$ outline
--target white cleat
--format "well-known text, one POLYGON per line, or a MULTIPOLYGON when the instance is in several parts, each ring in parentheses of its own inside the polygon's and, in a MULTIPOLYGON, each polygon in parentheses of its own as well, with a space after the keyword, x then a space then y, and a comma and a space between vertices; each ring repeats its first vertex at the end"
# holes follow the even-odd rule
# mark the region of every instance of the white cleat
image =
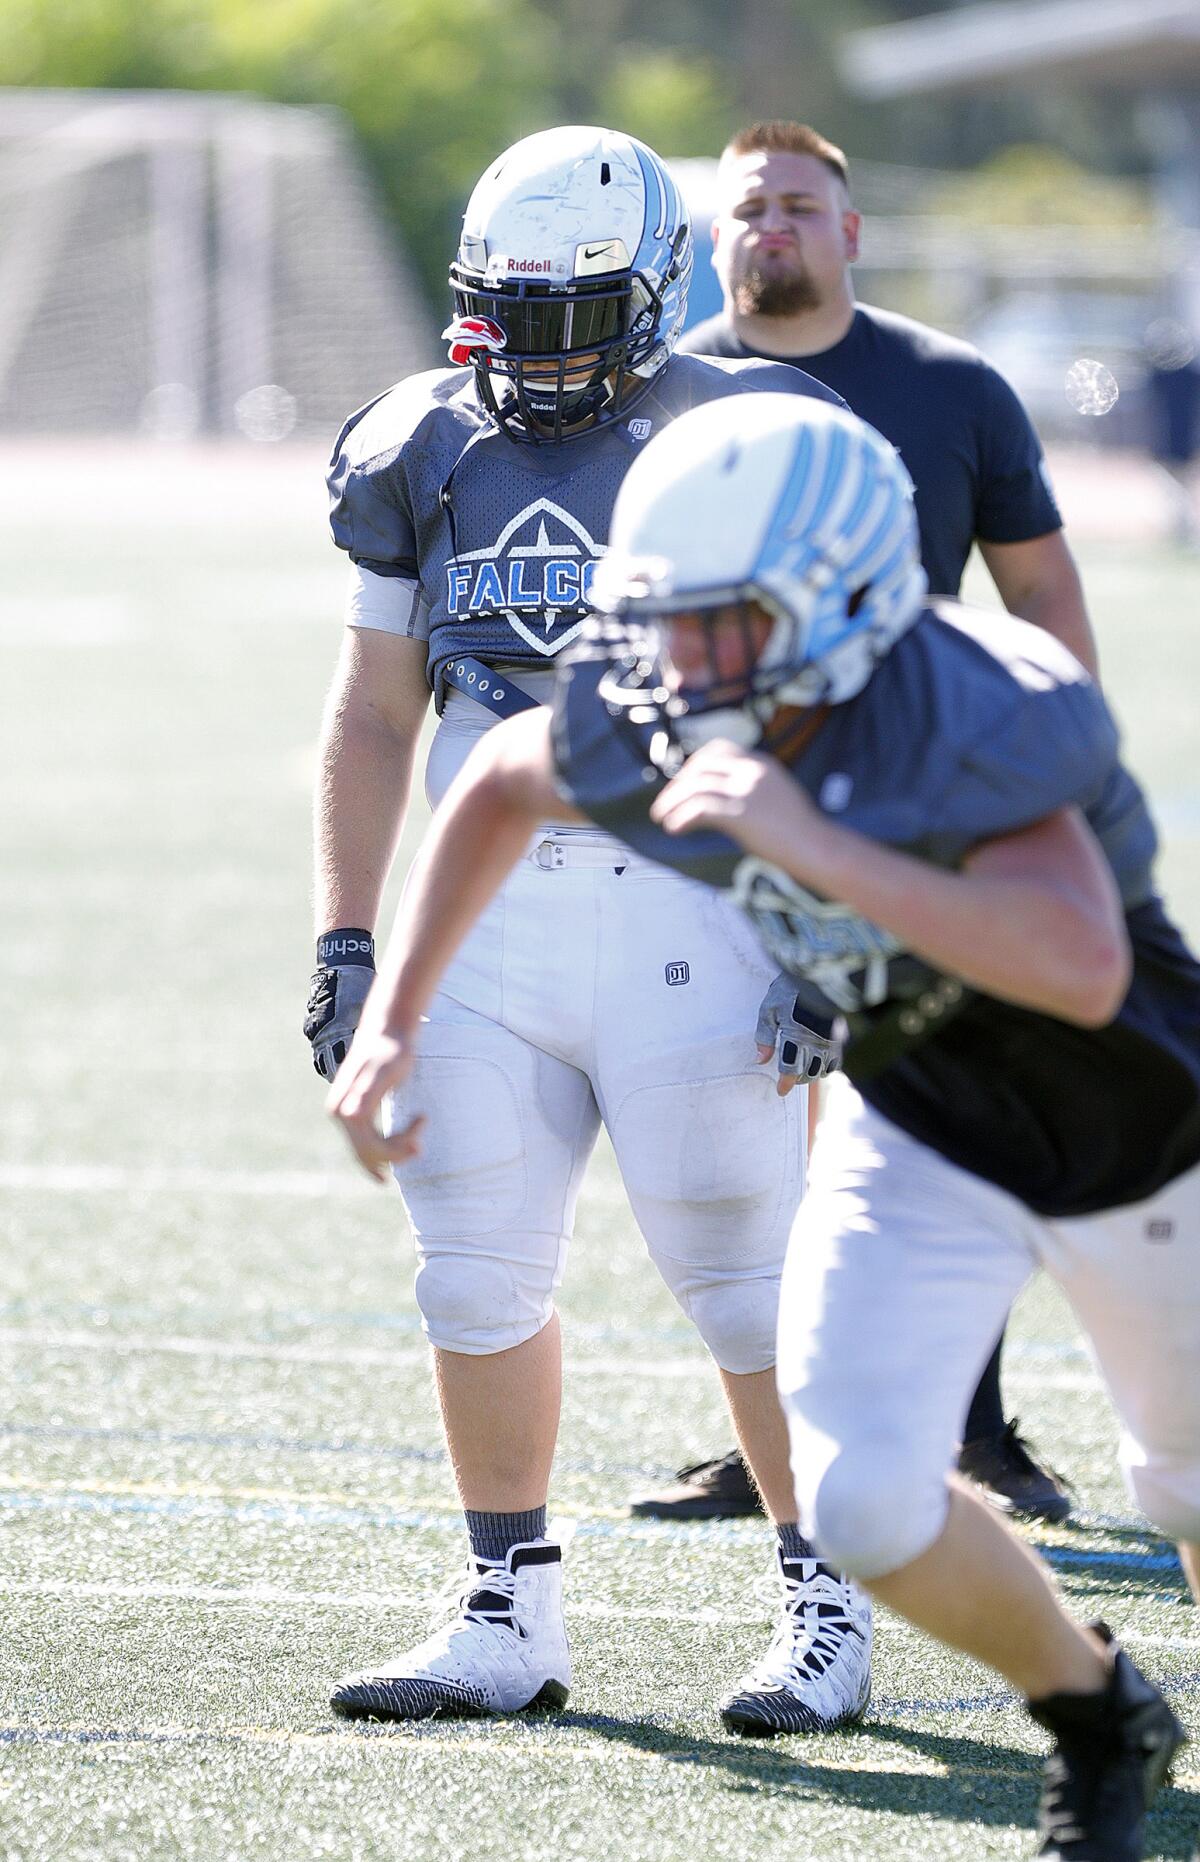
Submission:
POLYGON ((335 1686, 330 1703, 335 1714, 352 1719, 413 1720, 435 1716, 514 1713, 530 1707, 561 1707, 568 1697, 571 1671, 562 1607, 561 1546, 541 1541, 514 1546, 500 1566, 470 1558, 467 1583, 453 1622, 412 1649, 374 1668, 342 1678, 335 1686))
POLYGON ((724 1726, 744 1735, 824 1732, 861 1718, 870 1700, 871 1602, 853 1583, 814 1559, 788 1560, 777 1559, 784 1593, 781 1614, 767 1651, 719 1707, 724 1726))

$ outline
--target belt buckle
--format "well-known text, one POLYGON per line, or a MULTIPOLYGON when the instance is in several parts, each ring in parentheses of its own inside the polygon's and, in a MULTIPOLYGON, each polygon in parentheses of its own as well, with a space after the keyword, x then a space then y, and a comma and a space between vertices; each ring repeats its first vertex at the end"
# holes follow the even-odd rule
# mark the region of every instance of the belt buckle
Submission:
POLYGON ((533 857, 536 865, 543 870, 559 870, 566 866, 566 850, 561 844, 548 837, 540 841, 534 851, 533 857))

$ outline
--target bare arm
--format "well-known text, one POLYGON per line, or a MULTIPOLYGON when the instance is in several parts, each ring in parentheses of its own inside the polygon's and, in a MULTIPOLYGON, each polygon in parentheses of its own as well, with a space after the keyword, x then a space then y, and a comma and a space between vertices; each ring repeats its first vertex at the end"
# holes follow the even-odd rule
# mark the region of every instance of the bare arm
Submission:
POLYGON ((979 548, 1006 610, 1052 634, 1066 646, 1094 677, 1098 677, 1097 649, 1076 564, 1062 531, 1016 543, 979 542, 979 548))
POLYGON ((1128 987, 1131 960, 1119 895, 1098 844, 1078 810, 1066 807, 1017 832, 980 844, 957 873, 943 871, 826 819, 777 761, 713 743, 692 757, 656 800, 651 813, 671 832, 706 826, 731 834, 743 846, 893 933, 905 947, 989 994, 1087 1027, 1111 1021, 1128 987))
POLYGON ((348 628, 322 719, 314 813, 315 872, 314 893, 317 932, 348 925, 373 930, 407 806, 416 744, 430 695, 425 672, 425 642, 375 630, 348 628))
POLYGON ((376 1122, 385 1095, 409 1076, 418 1024, 453 953, 521 855, 536 827, 547 820, 580 822, 586 819, 561 799, 553 782, 549 710, 541 707, 493 727, 475 747, 444 798, 416 862, 395 927, 353 1043, 326 1102, 329 1112, 339 1120, 367 1173, 384 1181, 389 1166, 414 1154, 419 1147, 421 1119, 385 1140, 376 1122))

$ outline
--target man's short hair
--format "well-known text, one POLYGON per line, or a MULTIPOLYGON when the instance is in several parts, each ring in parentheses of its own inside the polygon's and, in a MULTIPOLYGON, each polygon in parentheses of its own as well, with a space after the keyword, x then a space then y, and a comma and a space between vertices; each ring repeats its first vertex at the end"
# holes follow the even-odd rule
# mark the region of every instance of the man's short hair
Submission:
POLYGON ((722 163, 752 153, 786 153, 811 155, 823 162, 848 190, 849 182, 847 159, 842 150, 810 126, 787 120, 771 120, 751 124, 736 132, 722 153, 722 163))

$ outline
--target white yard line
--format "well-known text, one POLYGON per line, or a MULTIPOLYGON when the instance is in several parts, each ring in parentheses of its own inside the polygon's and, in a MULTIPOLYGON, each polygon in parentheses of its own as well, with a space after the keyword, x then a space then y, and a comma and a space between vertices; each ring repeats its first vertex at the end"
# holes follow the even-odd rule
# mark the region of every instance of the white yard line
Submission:
MULTIPOLYGON (((446 1604, 445 1591, 406 1593, 358 1591, 302 1591, 271 1585, 236 1586, 124 1583, 72 1580, 0 1580, 0 1597, 32 1597, 109 1602, 179 1602, 247 1608, 326 1608, 388 1612, 433 1610, 446 1604)), ((566 1615, 583 1620, 654 1622, 738 1627, 766 1624, 771 1618, 771 1608, 766 1605, 754 1612, 736 1611, 724 1606, 707 1606, 688 1611, 573 1601, 565 1599, 566 1615)), ((1121 1629, 1121 1644, 1188 1654, 1200 1651, 1200 1637, 1170 1636, 1121 1629)), ((915 1640, 918 1634, 901 1621, 888 1618, 888 1636, 915 1640)))
POLYGON ((201 1192, 237 1196, 272 1196, 308 1200, 341 1199, 346 1196, 379 1194, 366 1179, 350 1173, 295 1170, 232 1170, 200 1166, 134 1168, 116 1165, 82 1164, 40 1164, 0 1163, 0 1189, 26 1190, 65 1195, 113 1193, 143 1196, 201 1192))
MULTIPOLYGON (((0 1581, 0 1597, 32 1597, 121 1602, 178 1602, 257 1608, 326 1608, 387 1611, 427 1611, 447 1607, 445 1591, 403 1594, 360 1592, 296 1591, 274 1586, 192 1586, 165 1584, 125 1584, 70 1580, 0 1581)), ((702 1624, 708 1626, 766 1625, 771 1619, 771 1606, 749 1613, 738 1613, 721 1606, 702 1607, 691 1611, 572 1601, 565 1602, 566 1615, 580 1619, 702 1624)))
MULTIPOLYGON (((36 1350, 105 1352, 119 1355, 154 1354, 216 1359, 406 1368, 427 1363, 427 1349, 422 1343, 389 1348, 260 1343, 249 1341, 170 1335, 121 1334, 104 1330, 86 1331, 7 1327, 0 1327, 0 1344, 36 1350)), ((647 1360, 630 1358, 590 1358, 573 1356, 570 1360, 571 1377, 690 1379, 707 1374, 707 1359, 683 1357, 647 1360)))

